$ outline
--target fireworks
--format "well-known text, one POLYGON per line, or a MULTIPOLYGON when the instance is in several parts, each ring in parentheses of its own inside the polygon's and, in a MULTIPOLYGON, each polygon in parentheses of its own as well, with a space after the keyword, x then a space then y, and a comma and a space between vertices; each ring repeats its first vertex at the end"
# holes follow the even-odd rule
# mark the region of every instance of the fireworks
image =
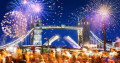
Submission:
POLYGON ((55 10, 55 9, 57 5, 56 6, 56 1, 53 1, 49 0, 51 1, 45 0, 18 0, 20 1, 14 0, 14 1, 10 3, 12 4, 11 7, 12 9, 16 11, 21 11, 27 18, 31 19, 31 15, 32 17, 32 19, 41 18, 45 18, 47 21, 46 17, 51 16, 49 14, 54 12, 51 11, 55 10))
POLYGON ((108 5, 105 5, 101 6, 98 10, 98 12, 102 17, 107 18, 108 18, 111 13, 110 11, 110 7, 106 6, 108 5))
MULTIPOLYGON (((24 1, 20 7, 23 8, 27 9, 25 11, 25 12, 28 16, 28 13, 32 15, 35 14, 36 15, 37 14, 38 15, 39 14, 40 16, 43 11, 44 13, 43 9, 44 11, 44 6, 42 2, 40 1, 28 1, 24 0, 24 1)), ((24 12, 23 10, 22 12, 24 12)))
MULTIPOLYGON (((55 15, 53 16, 48 14, 53 14, 51 13, 55 14, 51 11, 55 10, 55 8, 58 8, 55 6, 58 6, 58 1, 53 1, 49 0, 51 1, 45 0, 38 0, 40 1, 34 0, 15 0, 11 2, 10 2, 9 6, 10 8, 8 9, 13 8, 11 9, 12 11, 13 12, 9 12, 5 14, 4 19, 1 24, 2 28, 2 29, 6 35, 7 35, 13 38, 18 37, 24 34, 24 33, 30 28, 26 26, 29 25, 32 23, 34 23, 34 19, 35 20, 38 18, 44 18, 43 21, 47 20, 51 18, 48 18, 49 16, 53 18, 55 21, 54 17, 55 15), (47 16, 47 19, 46 18, 47 16)), ((60 9, 63 9, 63 7, 59 6, 60 9)), ((59 14, 60 16, 62 15, 58 13, 62 13, 61 12, 57 13, 59 14)), ((54 11, 56 12, 58 11, 54 11)))
POLYGON ((100 35, 103 33, 101 33, 103 30, 103 20, 104 18, 106 22, 106 26, 107 38, 111 36, 111 37, 114 36, 115 36, 114 33, 116 34, 118 33, 115 33, 115 32, 119 30, 119 19, 120 15, 119 17, 120 10, 120 6, 119 8, 120 4, 120 1, 118 0, 98 0, 100 1, 96 0, 92 0, 88 3, 90 4, 85 5, 88 7, 84 8, 83 7, 85 14, 86 12, 86 17, 90 22, 92 30, 93 31, 94 31, 100 35))
POLYGON ((1 27, 2 25, 2 29, 4 33, 12 38, 19 37, 24 34, 26 33, 27 21, 26 17, 20 12, 16 11, 11 11, 13 12, 9 12, 5 14, 4 19, 3 21, 2 19, 1 27))
POLYGON ((33 12, 41 12, 42 10, 42 6, 38 4, 32 4, 31 7, 33 10, 34 8, 33 12))
POLYGON ((24 13, 24 15, 28 18, 30 18, 31 15, 35 16, 35 15, 39 16, 43 14, 41 13, 45 12, 43 11, 45 7, 44 6, 42 1, 32 0, 18 0, 20 1, 15 0, 10 3, 13 10, 18 11, 22 11, 20 12, 24 13))
MULTIPOLYGON (((85 9, 85 11, 88 14, 88 18, 96 22, 100 23, 100 21, 102 17, 101 16, 109 16, 109 19, 106 19, 108 21, 105 23, 108 24, 108 22, 111 22, 112 21, 115 20, 116 17, 120 16, 118 15, 119 13, 120 8, 118 7, 120 2, 118 0, 99 0, 98 2, 97 0, 92 0, 92 1, 91 0, 89 5, 87 5, 87 8, 84 8, 85 9), (100 16, 100 15, 102 15, 100 16)), ((118 18, 117 19, 118 19, 118 18)))

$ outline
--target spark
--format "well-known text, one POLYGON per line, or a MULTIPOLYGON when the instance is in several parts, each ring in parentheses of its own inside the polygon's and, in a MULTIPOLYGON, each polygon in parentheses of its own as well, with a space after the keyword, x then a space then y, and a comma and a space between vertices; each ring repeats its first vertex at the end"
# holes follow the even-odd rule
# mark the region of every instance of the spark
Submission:
POLYGON ((98 11, 98 13, 102 16, 107 18, 108 16, 109 18, 110 13, 111 15, 110 8, 105 5, 103 5, 103 7, 102 5, 98 11))
POLYGON ((90 21, 90 24, 93 32, 94 30, 95 34, 98 34, 99 32, 99 36, 99 37, 103 37, 101 36, 100 35, 104 35, 102 34, 103 28, 103 19, 105 19, 106 23, 105 22, 106 26, 106 31, 107 35, 105 36, 109 37, 107 36, 111 37, 115 36, 114 33, 118 31, 116 30, 119 30, 120 26, 119 22, 120 24, 119 20, 120 14, 119 16, 120 12, 120 6, 119 8, 120 4, 120 1, 118 0, 98 0, 100 1, 96 0, 92 0, 89 2, 90 3, 86 5, 86 9, 85 7, 81 8, 84 9, 84 13, 86 14, 86 19, 90 21), (111 33, 112 31, 112 35, 111 33))
MULTIPOLYGON (((12 5, 8 6, 12 8, 11 10, 18 11, 20 11, 27 17, 28 21, 31 19, 31 15, 33 20, 30 20, 33 21, 34 21, 34 18, 35 20, 37 15, 39 19, 40 18, 44 18, 44 20, 47 20, 49 16, 51 18, 49 20, 53 18, 53 17, 50 16, 54 14, 53 10, 54 11, 56 12, 56 15, 60 13, 61 13, 61 11, 59 12, 57 11, 63 9, 63 7, 62 7, 60 2, 59 4, 56 0, 54 1, 53 1, 49 0, 51 1, 45 0, 21 0, 17 1, 19 0, 15 0, 10 3, 12 5), (60 7, 62 8, 57 8, 60 7), (56 10, 57 9, 59 10, 56 10)), ((61 15, 60 18, 62 17, 61 15)), ((33 23, 35 22, 31 22, 33 23)))
POLYGON ((32 4, 31 7, 35 12, 42 12, 42 5, 38 4, 32 4))
POLYGON ((19 37, 24 34, 26 33, 27 21, 26 17, 20 12, 16 11, 11 11, 13 12, 9 12, 5 14, 4 19, 4 21, 3 19, 1 25, 2 27, 2 31, 8 36, 12 38, 19 37))

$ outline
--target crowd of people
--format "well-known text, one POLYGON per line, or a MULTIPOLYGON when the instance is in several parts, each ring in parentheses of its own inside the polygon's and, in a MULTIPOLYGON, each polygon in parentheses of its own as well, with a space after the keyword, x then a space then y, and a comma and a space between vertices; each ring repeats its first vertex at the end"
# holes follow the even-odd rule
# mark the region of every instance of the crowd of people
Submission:
POLYGON ((46 52, 41 53, 34 51, 27 51, 23 53, 22 49, 18 48, 17 49, 15 54, 9 52, 5 50, 1 50, 0 53, 0 63, 120 63, 120 58, 119 53, 117 53, 112 47, 111 49, 108 53, 108 50, 107 52, 101 51, 97 51, 99 50, 95 49, 91 51, 86 49, 82 49, 82 51, 81 52, 75 51, 73 51, 70 55, 70 52, 66 49, 60 51, 62 52, 56 52, 58 51, 54 52, 52 49, 48 54, 48 52, 44 53, 46 52))

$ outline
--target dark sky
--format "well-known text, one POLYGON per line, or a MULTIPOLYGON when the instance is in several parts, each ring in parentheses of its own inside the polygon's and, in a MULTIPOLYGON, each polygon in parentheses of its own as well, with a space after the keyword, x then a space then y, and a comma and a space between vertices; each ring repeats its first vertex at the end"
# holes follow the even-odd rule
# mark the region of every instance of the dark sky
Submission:
MULTIPOLYGON (((63 12, 62 17, 57 16, 57 17, 54 18, 56 20, 52 21, 48 21, 44 20, 43 23, 43 24, 48 25, 59 25, 64 24, 70 26, 77 26, 77 21, 72 21, 72 19, 70 19, 69 14, 70 16, 72 12, 77 13, 76 10, 77 9, 78 9, 85 6, 87 3, 88 5, 88 0, 59 0, 60 3, 64 3, 62 4, 60 4, 61 7, 63 7, 63 10, 61 10, 57 9, 56 12, 59 11, 61 11, 62 14, 63 12), (73 23, 71 23, 69 22, 69 18, 71 22, 73 23)), ((77 31, 73 30, 43 30, 42 34, 43 38, 42 37, 43 41, 43 44, 46 40, 43 39, 47 37, 49 38, 55 35, 60 35, 60 39, 56 41, 54 42, 56 43, 51 44, 55 46, 68 45, 69 48, 70 46, 63 38, 64 36, 68 36, 68 35, 72 37, 76 42, 78 41, 77 36, 77 31)), ((0 23, 3 19, 3 17, 5 13, 9 12, 10 9, 7 9, 9 2, 13 0, 0 0, 0 23)), ((1 39, 0 37, 1 41, 2 43, 2 39, 3 33, 1 29, 1 25, 0 27, 0 31, 1 39)), ((25 42, 22 44, 30 44, 28 37, 25 42)), ((115 39, 117 35, 112 38, 111 37, 106 39, 111 40, 115 40, 115 39)), ((8 40, 5 42, 7 43, 14 40, 13 38, 11 41, 9 37, 8 40)), ((99 35, 100 38, 104 36, 97 34, 95 35, 99 35)), ((48 17, 49 20, 52 20, 53 18, 50 18, 48 17)), ((57 15, 52 14, 52 16, 56 16, 57 15)), ((82 12, 81 8, 79 11, 80 12, 82 12)), ((59 2, 58 4, 59 6, 59 2)), ((72 15, 71 17, 72 18, 72 15)))

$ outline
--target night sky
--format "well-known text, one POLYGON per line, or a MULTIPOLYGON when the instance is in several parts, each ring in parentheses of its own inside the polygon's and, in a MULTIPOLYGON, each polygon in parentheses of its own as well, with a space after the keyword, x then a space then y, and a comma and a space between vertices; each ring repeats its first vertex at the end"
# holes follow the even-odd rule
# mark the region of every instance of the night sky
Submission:
MULTIPOLYGON (((84 12, 82 9, 82 7, 84 7, 88 4, 90 3, 88 1, 90 0, 58 0, 56 3, 55 10, 54 10, 49 13, 49 17, 48 15, 44 15, 47 17, 43 18, 42 17, 42 21, 43 25, 59 25, 59 26, 63 24, 67 26, 77 26, 77 20, 76 16, 80 16, 80 20, 81 18, 81 17, 84 12)), ((42 37, 43 43, 47 41, 43 38, 51 38, 51 37, 56 35, 60 35, 60 39, 55 41, 52 45, 55 46, 66 46, 67 44, 67 47, 72 47, 62 38, 65 36, 69 36, 73 38, 73 40, 77 41, 76 42, 78 41, 77 36, 77 31, 73 30, 43 30, 42 35, 42 37)), ((1 23, 4 18, 3 17, 5 14, 6 13, 10 11, 12 9, 9 9, 9 5, 8 5, 10 1, 13 1, 11 0, 0 0, 0 21, 1 23)), ((107 30, 107 37, 106 35, 107 40, 110 40, 115 41, 116 37, 119 36, 120 36, 119 32, 120 30, 119 31, 119 26, 115 26, 115 28, 113 27, 109 28, 109 30, 107 30), (111 31, 111 28, 114 28, 114 30, 112 29, 111 31)), ((91 26, 95 24, 90 23, 91 25, 90 30, 94 32, 97 36, 103 40, 103 34, 101 30, 99 31, 100 30, 96 30, 96 27, 98 26, 91 26)), ((2 44, 4 37, 3 39, 4 35, 4 34, 1 28, 2 28, 0 25, 0 38, 1 36, 0 40, 1 44, 2 44)), ((6 37, 6 43, 10 42, 11 41, 15 40, 15 37, 14 39, 12 38, 6 37)), ((30 41, 29 37, 28 36, 26 40, 25 38, 26 41, 22 44, 30 44, 29 40, 30 41)), ((119 25, 119 20, 118 23, 119 25)), ((98 25, 100 25, 99 23, 98 25)))

